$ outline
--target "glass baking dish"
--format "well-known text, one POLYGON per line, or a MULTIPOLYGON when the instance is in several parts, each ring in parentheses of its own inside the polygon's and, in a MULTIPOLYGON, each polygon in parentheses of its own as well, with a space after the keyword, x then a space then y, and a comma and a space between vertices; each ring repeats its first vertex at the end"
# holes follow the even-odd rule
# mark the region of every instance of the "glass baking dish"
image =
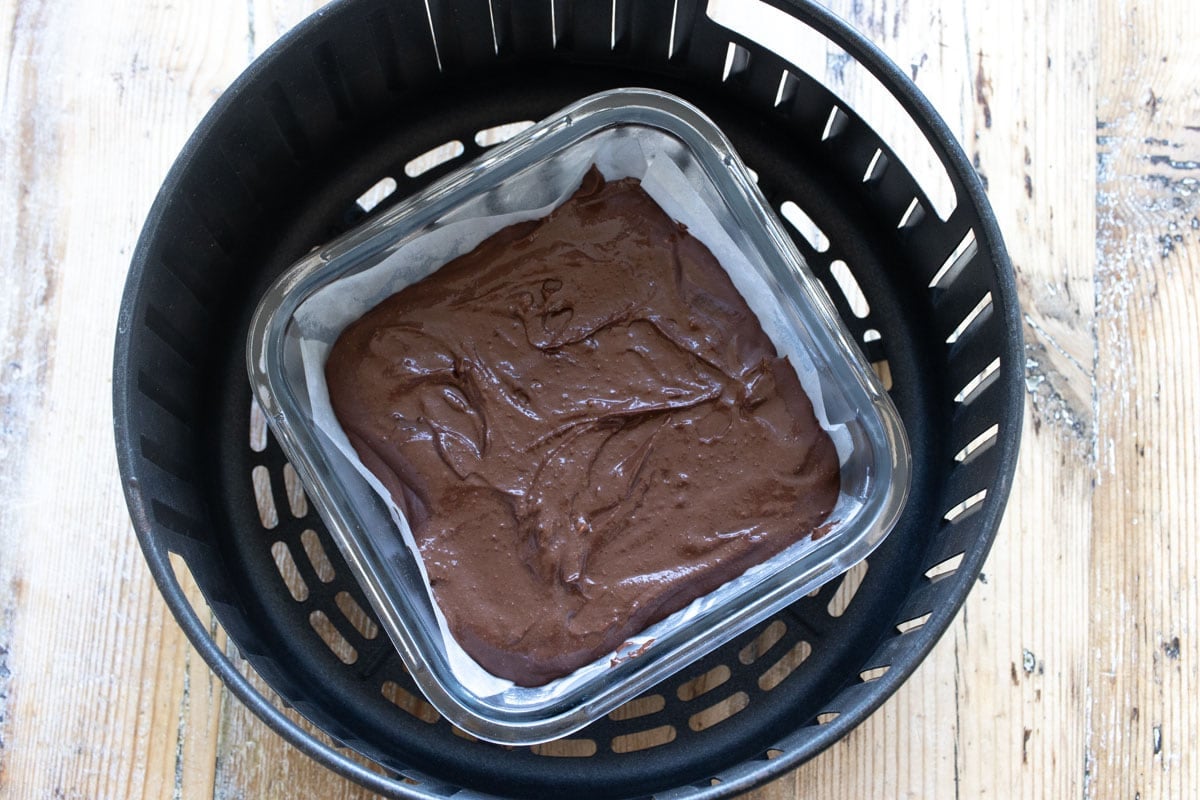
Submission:
POLYGON ((274 433, 419 688, 448 721, 485 740, 506 744, 536 744, 576 731, 863 560, 891 530, 906 500, 910 475, 910 449, 897 412, 747 170, 719 129, 693 106, 669 94, 645 89, 619 89, 587 97, 526 130, 467 165, 299 261, 267 291, 253 319, 246 349, 250 382, 274 433), (578 185, 578 177, 594 163, 610 178, 637 176, 659 205, 713 251, 781 354, 788 356, 837 449, 841 465, 840 496, 819 538, 806 538, 630 639, 617 651, 541 687, 520 687, 487 674, 456 646, 435 605, 407 522, 383 488, 361 465, 330 412, 321 365, 341 330, 387 296, 431 273, 509 223, 542 217, 578 185))

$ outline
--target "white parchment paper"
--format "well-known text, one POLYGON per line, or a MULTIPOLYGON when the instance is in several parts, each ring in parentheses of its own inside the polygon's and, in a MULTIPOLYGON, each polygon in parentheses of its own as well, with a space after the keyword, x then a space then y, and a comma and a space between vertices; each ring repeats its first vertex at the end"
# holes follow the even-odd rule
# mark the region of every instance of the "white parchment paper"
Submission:
MULTIPOLYGON (((627 127, 603 131, 453 210, 429 230, 404 242, 376 266, 335 281, 313 294, 295 312, 305 380, 314 422, 387 504, 402 538, 414 555, 429 592, 428 579, 410 527, 384 487, 360 461, 332 411, 324 375, 325 359, 343 329, 390 295, 428 276, 453 258, 471 251, 488 237, 511 224, 545 217, 577 189, 585 172, 594 164, 609 181, 633 176, 669 216, 681 222, 714 253, 780 353, 788 357, 813 405, 818 421, 832 437, 843 465, 853 448, 848 430, 827 418, 819 376, 808 353, 770 287, 728 233, 709 203, 671 156, 680 156, 683 147, 670 137, 650 128, 627 127)), ((750 585, 758 575, 792 559, 809 543, 801 542, 634 637, 614 657, 623 657, 750 585)), ((480 697, 489 697, 514 688, 513 683, 490 674, 467 655, 453 638, 435 601, 434 607, 452 671, 462 685, 480 697)), ((564 692, 610 667, 606 657, 544 687, 564 692)))

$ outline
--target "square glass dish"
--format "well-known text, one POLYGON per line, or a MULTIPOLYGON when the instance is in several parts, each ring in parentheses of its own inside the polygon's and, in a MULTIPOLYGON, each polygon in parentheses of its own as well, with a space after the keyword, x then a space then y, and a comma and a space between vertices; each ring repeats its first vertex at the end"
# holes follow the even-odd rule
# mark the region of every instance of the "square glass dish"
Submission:
POLYGON ((619 89, 591 96, 534 125, 478 159, 301 260, 270 288, 253 318, 247 345, 248 371, 253 390, 277 438, 416 683, 439 712, 455 725, 483 739, 506 744, 534 744, 571 734, 866 558, 892 528, 907 497, 911 463, 906 437, 895 408, 742 162, 717 127, 694 107, 668 94, 644 89, 619 89), (593 165, 608 179, 635 177, 658 205, 712 251, 780 354, 787 356, 839 456, 841 492, 819 535, 805 538, 624 642, 616 651, 539 687, 522 687, 484 672, 454 641, 436 604, 407 520, 379 481, 363 467, 329 407, 323 364, 342 329, 386 298, 516 222, 543 218, 570 195, 593 165))

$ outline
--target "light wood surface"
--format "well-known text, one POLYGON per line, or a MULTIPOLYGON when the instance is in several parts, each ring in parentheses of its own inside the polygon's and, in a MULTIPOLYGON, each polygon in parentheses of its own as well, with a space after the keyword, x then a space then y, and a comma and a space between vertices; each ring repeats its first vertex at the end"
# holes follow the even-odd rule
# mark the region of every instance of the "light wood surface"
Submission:
MULTIPOLYGON (((928 660, 884 708, 827 753, 751 796, 759 800, 880 797, 1175 798, 1194 796, 1200 784, 1197 756, 1199 647, 1200 403, 1197 399, 1200 323, 1200 18, 1187 0, 1016 0, 944 4, 884 0, 838 0, 830 5, 881 46, 933 100, 983 174, 1015 264, 1025 315, 1027 398, 1025 436, 1014 494, 996 547, 962 613, 928 660)), ((221 688, 167 613, 137 548, 121 493, 111 436, 111 357, 117 308, 133 244, 164 173, 200 117, 251 58, 319 5, 311 0, 131 2, 0 0, 0 756, 0 796, 18 798, 357 798, 371 796, 290 748, 221 688)), ((828 54, 799 53, 860 111, 887 114, 855 71, 828 54)))

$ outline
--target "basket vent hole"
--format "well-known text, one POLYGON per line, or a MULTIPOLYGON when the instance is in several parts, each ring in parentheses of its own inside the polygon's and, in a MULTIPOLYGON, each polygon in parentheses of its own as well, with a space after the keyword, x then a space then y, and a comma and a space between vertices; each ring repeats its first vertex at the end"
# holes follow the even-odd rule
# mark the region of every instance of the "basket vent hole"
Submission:
POLYGON ((797 91, 798 83, 798 79, 794 74, 787 70, 783 70, 781 76, 774 103, 775 108, 791 103, 797 91))
POLYGON ((682 701, 689 701, 717 688, 730 679, 732 673, 729 667, 722 664, 684 683, 677 688, 677 696, 682 701))
POLYGON ((355 203, 367 214, 395 192, 398 187, 397 181, 389 176, 381 179, 373 185, 357 198, 355 203))
POLYGON ((677 734, 676 728, 671 725, 665 725, 634 733, 620 735, 613 738, 610 745, 614 753, 627 753, 640 751, 667 744, 674 740, 677 734))
POLYGON ((250 411, 249 438, 249 446, 253 452, 263 452, 267 445, 268 429, 266 417, 256 399, 252 399, 250 411))
POLYGON ((871 364, 873 370, 879 379, 882 386, 885 391, 890 391, 893 386, 893 381, 889 363, 886 359, 875 362, 871 364))
POLYGON ((974 229, 969 229, 960 242, 947 258, 928 284, 929 288, 943 288, 954 282, 967 263, 971 261, 978 251, 974 229))
POLYGON ((861 586, 868 569, 868 562, 860 561, 848 570, 844 575, 836 591, 826 607, 831 617, 840 617, 845 611, 861 586))
POLYGON ((745 168, 747 172, 750 176, 753 182, 757 184, 759 181, 759 177, 758 172, 747 166, 745 168))
POLYGON ((972 495, 948 510, 944 516, 945 521, 952 523, 959 521, 975 511, 981 506, 985 499, 988 491, 984 489, 972 495))
POLYGON ((998 373, 1000 365, 1000 359, 996 358, 986 367, 966 384, 954 399, 956 403, 967 404, 993 381, 998 373))
POLYGON ((348 665, 354 664, 357 660, 357 651, 342 635, 336 628, 330 619, 320 610, 315 610, 309 616, 310 624, 331 651, 344 663, 348 665))
POLYGON ((309 511, 305 492, 301 481, 293 466, 289 463, 285 463, 283 470, 283 476, 289 508, 293 516, 298 519, 305 517, 309 511))
POLYGON ((753 663, 765 654, 780 641, 787 631, 787 626, 782 620, 776 619, 769 624, 754 640, 739 652, 737 660, 744 665, 749 665, 753 663))
POLYGON ((870 306, 860 286, 845 261, 839 259, 832 262, 830 266, 831 272, 847 302, 851 311, 856 317, 861 319, 867 317, 870 312, 870 306))
POLYGON ((738 75, 744 72, 749 66, 751 59, 750 52, 746 49, 730 41, 728 46, 723 70, 722 81, 726 81, 730 78, 738 75))
POLYGON ((432 705, 392 681, 386 681, 382 684, 381 691, 383 697, 401 709, 417 719, 428 724, 435 724, 440 718, 440 714, 432 705))
POLYGON ((914 227, 920 224, 925 218, 925 210, 916 197, 914 197, 899 220, 897 228, 901 230, 914 227))
POLYGON ((326 553, 317 533, 311 529, 307 529, 301 535, 301 543, 309 561, 313 568, 319 580, 323 583, 329 583, 335 578, 335 571, 326 553))
POLYGON ((463 143, 458 140, 451 140, 425 152, 406 163, 404 167, 404 173, 410 178, 415 178, 442 164, 461 156, 466 151, 463 143))
POLYGON ((598 748, 595 741, 591 739, 560 739, 532 746, 530 749, 533 753, 540 756, 573 758, 590 757, 596 754, 598 748))
POLYGON ((789 200, 784 202, 780 208, 781 213, 788 222, 798 231, 816 252, 826 252, 831 244, 825 234, 795 202, 789 200))
POLYGON ((260 465, 254 467, 251 472, 252 483, 258 512, 261 524, 266 529, 270 530, 275 528, 279 523, 278 515, 274 500, 269 470, 264 466, 260 465))
POLYGON ((900 622, 896 626, 897 633, 904 634, 919 629, 926 623, 931 616, 932 612, 928 612, 917 617, 900 622))
POLYGON ((872 328, 865 331, 863 335, 863 339, 864 343, 869 343, 881 340, 881 335, 879 331, 872 328))
POLYGON ((822 132, 821 140, 826 141, 836 137, 845 127, 849 119, 848 115, 838 106, 834 105, 831 110, 822 132))
POLYGON ((758 687, 764 691, 771 691, 790 675, 808 658, 812 651, 811 645, 803 640, 796 643, 789 651, 758 678, 758 687))
POLYGON ((343 590, 335 596, 335 602, 342 614, 365 639, 372 640, 378 635, 378 626, 370 616, 365 612, 361 606, 348 592, 343 590))
POLYGON ((768 760, 772 760, 781 756, 782 756, 784 751, 775 748, 771 748, 766 751, 765 755, 768 760))
POLYGON ((453 734, 471 742, 479 742, 480 740, 472 734, 461 729, 456 726, 452 726, 451 729, 453 734))
POLYGON ((877 680, 887 673, 890 669, 890 666, 880 666, 861 671, 859 675, 860 679, 864 682, 869 682, 877 680))
POLYGON ((691 716, 688 722, 689 728, 694 731, 699 732, 715 726, 728 719, 746 708, 749 702, 749 695, 743 691, 739 691, 711 706, 691 716))
POLYGON ((950 335, 945 340, 947 344, 953 344, 959 340, 977 320, 981 322, 989 317, 992 307, 992 296, 989 290, 974 308, 964 318, 950 335))
POLYGON ((614 721, 620 721, 638 718, 659 712, 665 707, 665 698, 659 694, 641 696, 624 704, 608 714, 609 718, 614 721))
POLYGON ((303 602, 308 598, 309 589, 299 572, 288 545, 282 541, 275 541, 270 548, 274 562, 281 577, 290 594, 296 602, 303 602))
POLYGON ((474 136, 475 143, 483 149, 506 141, 534 124, 530 119, 516 122, 502 124, 477 131, 474 136))
POLYGON ((982 433, 966 444, 955 456, 955 461, 962 463, 969 463, 980 454, 995 444, 998 438, 999 424, 993 424, 982 433))
POLYGON ((862 183, 869 183, 880 179, 886 171, 890 161, 880 148, 876 150, 865 171, 862 177, 862 183))
POLYGON ((829 723, 836 719, 839 715, 839 712, 824 712, 817 715, 816 719, 817 725, 824 725, 829 723))
POLYGON ((957 570, 964 557, 965 553, 959 553, 930 567, 924 574, 926 578, 933 580, 951 574, 957 570))

